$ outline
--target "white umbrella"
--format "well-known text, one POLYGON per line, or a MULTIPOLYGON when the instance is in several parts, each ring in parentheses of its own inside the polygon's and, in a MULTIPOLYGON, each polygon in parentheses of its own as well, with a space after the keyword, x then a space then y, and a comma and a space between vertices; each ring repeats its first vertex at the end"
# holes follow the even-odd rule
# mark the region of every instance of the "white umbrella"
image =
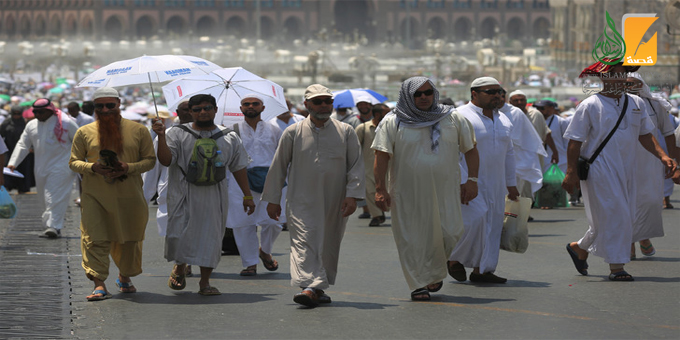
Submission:
POLYGON ((144 56, 136 58, 114 62, 95 71, 88 75, 80 81, 76 87, 118 87, 148 83, 151 87, 154 104, 156 104, 152 83, 161 83, 171 81, 185 77, 202 74, 207 74, 211 71, 221 67, 209 61, 194 56, 180 55, 162 55, 158 56, 144 56))
POLYGON ((261 116, 261 120, 267 120, 288 111, 282 87, 276 83, 260 77, 240 67, 217 69, 206 75, 188 77, 171 82, 163 87, 163 91, 169 110, 174 111, 179 103, 197 94, 209 94, 216 98, 219 114, 215 118, 215 124, 229 126, 244 119, 240 109, 240 102, 244 95, 254 93, 261 97, 265 108, 261 116))

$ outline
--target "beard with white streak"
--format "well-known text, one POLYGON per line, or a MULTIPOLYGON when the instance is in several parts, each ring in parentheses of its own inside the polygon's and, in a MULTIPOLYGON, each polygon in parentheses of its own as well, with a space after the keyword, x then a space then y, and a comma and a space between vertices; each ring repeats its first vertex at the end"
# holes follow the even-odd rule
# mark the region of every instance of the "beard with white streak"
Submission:
POLYGON ((312 109, 308 108, 307 109, 308 111, 310 115, 311 115, 315 118, 322 121, 325 121, 329 119, 331 115, 331 112, 325 113, 318 112, 312 109))

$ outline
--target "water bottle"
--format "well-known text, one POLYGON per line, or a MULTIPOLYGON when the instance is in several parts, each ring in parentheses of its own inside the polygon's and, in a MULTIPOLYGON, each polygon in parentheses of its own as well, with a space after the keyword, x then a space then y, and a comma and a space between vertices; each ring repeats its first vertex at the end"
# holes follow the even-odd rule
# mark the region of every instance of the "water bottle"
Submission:
POLYGON ((224 163, 222 159, 222 154, 221 150, 218 150, 216 153, 216 157, 215 166, 218 167, 223 167, 224 165, 224 163))

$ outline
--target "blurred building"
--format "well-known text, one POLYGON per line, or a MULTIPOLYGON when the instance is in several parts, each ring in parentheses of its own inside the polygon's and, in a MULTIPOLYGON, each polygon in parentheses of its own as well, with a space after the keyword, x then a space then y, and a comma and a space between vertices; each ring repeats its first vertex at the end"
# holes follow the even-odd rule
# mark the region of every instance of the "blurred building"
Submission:
POLYGON ((230 36, 252 38, 259 32, 259 37, 264 40, 291 41, 295 39, 319 38, 344 41, 399 42, 419 48, 425 39, 441 39, 447 41, 473 41, 500 37, 528 43, 540 38, 548 38, 551 25, 551 15, 548 0, 258 0, 242 0, 0 0, 0 40, 44 40, 76 37, 87 40, 113 40, 168 39, 230 36))
POLYGON ((582 69, 593 63, 592 51, 598 39, 604 32, 606 23, 605 12, 608 12, 620 33, 622 16, 628 13, 656 13, 658 18, 644 36, 643 41, 650 39, 657 32, 658 60, 654 66, 644 67, 639 71, 651 75, 645 79, 649 84, 660 85, 677 84, 680 80, 680 29, 669 29, 664 10, 669 6, 670 0, 551 0, 552 23, 550 49, 553 63, 559 70, 568 72, 571 77, 578 76, 582 69))

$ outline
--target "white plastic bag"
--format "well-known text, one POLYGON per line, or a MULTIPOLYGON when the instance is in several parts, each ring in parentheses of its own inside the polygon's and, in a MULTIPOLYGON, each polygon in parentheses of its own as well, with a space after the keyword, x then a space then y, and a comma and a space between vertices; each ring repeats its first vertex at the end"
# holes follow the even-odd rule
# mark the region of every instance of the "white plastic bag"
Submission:
POLYGON ((528 249, 528 219, 532 203, 530 198, 519 197, 519 201, 515 201, 509 200, 506 196, 505 207, 505 213, 501 238, 500 249, 512 252, 523 253, 528 249))

